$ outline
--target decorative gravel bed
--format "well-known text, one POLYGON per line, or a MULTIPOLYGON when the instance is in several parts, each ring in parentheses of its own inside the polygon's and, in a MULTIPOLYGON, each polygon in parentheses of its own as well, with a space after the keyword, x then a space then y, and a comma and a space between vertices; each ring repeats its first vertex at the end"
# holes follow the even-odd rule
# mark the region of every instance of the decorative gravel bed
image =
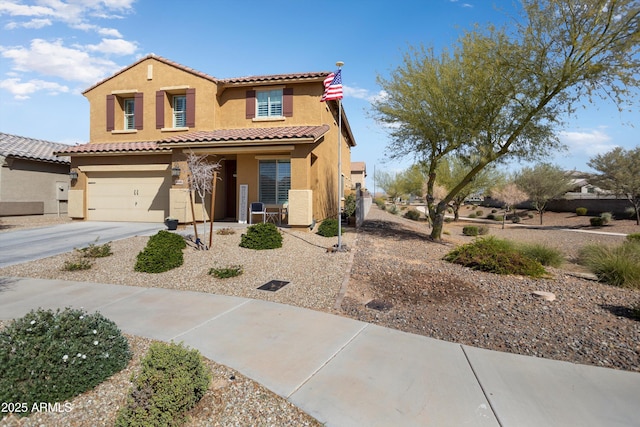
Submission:
MULTIPOLYGON (((144 248, 147 237, 138 237, 112 242, 113 256, 96 260, 91 270, 70 272, 61 271, 62 264, 74 254, 66 254, 1 269, 0 276, 33 277, 191 290, 262 299, 330 312, 385 326, 449 341, 490 349, 625 370, 640 372, 640 322, 634 318, 632 308, 640 304, 640 291, 616 288, 576 276, 583 270, 572 263, 580 247, 589 243, 612 245, 621 243, 625 237, 559 230, 560 224, 584 231, 599 231, 586 226, 588 218, 567 214, 545 214, 545 225, 538 227, 536 218, 519 227, 508 224, 503 231, 500 223, 488 223, 491 235, 515 240, 544 243, 560 249, 570 262, 560 269, 548 269, 551 276, 541 279, 496 275, 473 271, 441 260, 455 245, 473 240, 461 234, 463 222, 446 224, 443 244, 427 240, 429 230, 424 222, 415 222, 381 211, 374 206, 358 234, 348 227, 342 240, 352 252, 327 251, 338 239, 284 230, 283 249, 255 251, 238 247, 241 230, 232 235, 215 235, 213 248, 208 251, 185 250, 185 264, 178 269, 154 275, 132 271, 136 254, 144 248), (217 279, 207 273, 211 267, 244 266, 244 274, 234 278, 217 279), (271 280, 283 280, 291 282, 276 292, 261 291, 256 288, 271 280), (535 290, 555 293, 556 301, 546 301, 531 295, 535 290), (351 272, 347 287, 342 285, 350 268, 351 272)), ((316 421, 283 399, 226 367, 209 361, 214 373, 212 388, 193 413, 192 425, 317 425, 316 421)), ((138 367, 135 361, 127 369, 93 390, 73 400, 75 410, 68 414, 40 414, 19 420, 11 418, 0 421, 0 425, 67 426, 111 425, 117 408, 125 400, 131 373, 138 367)), ((630 221, 615 221, 615 225, 601 230, 625 233, 639 232, 640 228, 630 221)), ((151 342, 139 337, 128 337, 138 360, 151 342)))

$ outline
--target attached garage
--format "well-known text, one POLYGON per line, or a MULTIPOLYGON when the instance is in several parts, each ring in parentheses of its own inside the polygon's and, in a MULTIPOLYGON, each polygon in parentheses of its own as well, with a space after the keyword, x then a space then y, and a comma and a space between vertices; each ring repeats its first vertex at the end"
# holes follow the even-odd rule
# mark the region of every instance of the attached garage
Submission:
POLYGON ((155 165, 157 168, 150 168, 148 164, 144 170, 112 171, 86 171, 87 177, 87 219, 97 221, 163 222, 169 213, 169 191, 172 185, 170 172, 167 165, 155 165))

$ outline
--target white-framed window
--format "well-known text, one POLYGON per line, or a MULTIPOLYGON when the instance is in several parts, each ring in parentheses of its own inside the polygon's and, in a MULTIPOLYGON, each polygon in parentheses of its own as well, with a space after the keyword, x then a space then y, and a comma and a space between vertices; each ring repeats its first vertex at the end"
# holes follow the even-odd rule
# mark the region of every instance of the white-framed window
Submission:
POLYGON ((173 106, 173 127, 178 128, 187 127, 186 121, 187 119, 187 99, 185 95, 175 95, 172 102, 173 106))
POLYGON ((123 104, 124 110, 124 130, 135 130, 135 102, 134 98, 128 98, 124 100, 123 104))
POLYGON ((266 204, 282 204, 288 202, 288 192, 291 187, 291 166, 289 158, 284 160, 259 160, 259 201, 266 204))
POLYGON ((283 93, 282 89, 276 89, 274 90, 256 91, 256 98, 257 106, 256 111, 256 117, 283 117, 283 93))

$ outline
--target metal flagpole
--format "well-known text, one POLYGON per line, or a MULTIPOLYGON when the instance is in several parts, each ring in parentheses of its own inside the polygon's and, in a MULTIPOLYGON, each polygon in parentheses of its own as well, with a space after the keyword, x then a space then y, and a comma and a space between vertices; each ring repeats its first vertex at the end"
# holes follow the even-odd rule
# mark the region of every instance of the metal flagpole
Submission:
MULTIPOLYGON (((342 203, 341 198, 343 188, 342 187, 342 158, 341 154, 342 120, 342 114, 341 99, 338 99, 339 113, 339 118, 338 153, 338 181, 337 185, 338 221, 338 241, 336 250, 341 252, 342 248, 342 235, 341 237, 342 229, 342 216, 341 207, 342 203)), ((339 70, 345 64, 341 60, 335 63, 339 70)))

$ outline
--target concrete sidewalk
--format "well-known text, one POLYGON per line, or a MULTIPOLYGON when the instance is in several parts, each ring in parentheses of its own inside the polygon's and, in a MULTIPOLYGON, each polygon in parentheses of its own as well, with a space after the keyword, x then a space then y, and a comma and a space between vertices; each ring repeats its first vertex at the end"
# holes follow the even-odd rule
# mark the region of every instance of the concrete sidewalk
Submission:
POLYGON ((114 285, 0 277, 0 320, 20 317, 35 308, 82 307, 89 312, 98 311, 118 324, 124 332, 166 341, 174 340, 198 349, 206 357, 228 366, 261 383, 329 426, 637 426, 640 419, 640 374, 496 352, 436 340, 381 327, 325 313, 264 301, 201 293, 114 285))

